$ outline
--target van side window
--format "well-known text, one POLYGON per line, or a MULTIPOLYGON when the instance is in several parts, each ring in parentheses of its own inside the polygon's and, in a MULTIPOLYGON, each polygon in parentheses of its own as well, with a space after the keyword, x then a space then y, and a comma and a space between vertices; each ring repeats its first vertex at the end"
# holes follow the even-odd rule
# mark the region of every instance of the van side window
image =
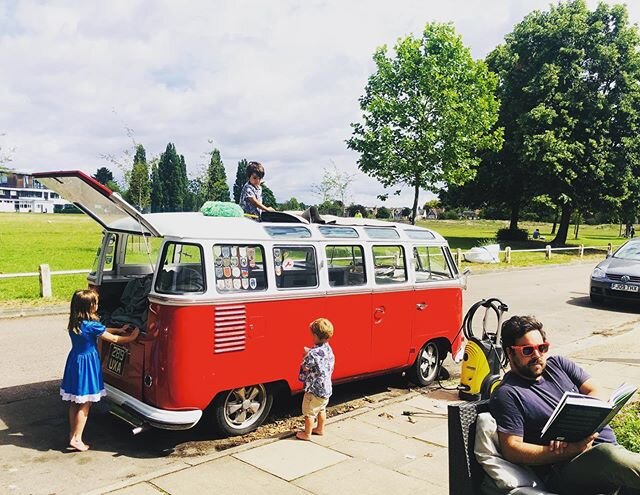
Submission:
POLYGON ((328 245, 326 248, 326 256, 328 265, 329 283, 331 287, 346 286, 357 286, 366 284, 366 277, 364 263, 364 255, 363 248, 357 245, 345 246, 328 245))
POLYGON ((267 286, 265 271, 263 247, 259 245, 217 244, 213 246, 215 279, 217 291, 221 293, 266 290, 267 286))
POLYGON ((453 276, 445 253, 441 247, 431 246, 418 246, 414 248, 414 265, 416 280, 417 283, 430 281, 447 280, 453 278, 453 276))
POLYGON ((206 287, 204 277, 202 248, 199 245, 168 242, 165 245, 158 276, 156 282, 156 291, 160 293, 177 294, 204 292, 206 287))
POLYGON ((163 238, 139 235, 129 234, 126 237, 126 244, 123 263, 125 265, 149 265, 155 263, 157 258, 162 241, 163 238))
POLYGON ((276 285, 279 288, 294 288, 317 287, 318 283, 317 269, 315 251, 313 247, 307 246, 292 246, 280 245, 273 248, 273 254, 275 271, 276 285))
POLYGON ((375 270, 375 282, 378 284, 400 283, 407 281, 407 276, 404 251, 402 246, 373 246, 372 251, 375 270))

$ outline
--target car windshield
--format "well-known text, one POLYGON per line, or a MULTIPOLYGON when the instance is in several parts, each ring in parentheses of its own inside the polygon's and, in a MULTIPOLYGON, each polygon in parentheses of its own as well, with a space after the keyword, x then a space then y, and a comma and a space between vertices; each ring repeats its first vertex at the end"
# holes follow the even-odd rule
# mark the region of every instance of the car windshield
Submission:
POLYGON ((636 260, 640 261, 640 242, 629 242, 621 247, 614 255, 615 258, 632 260, 636 260))

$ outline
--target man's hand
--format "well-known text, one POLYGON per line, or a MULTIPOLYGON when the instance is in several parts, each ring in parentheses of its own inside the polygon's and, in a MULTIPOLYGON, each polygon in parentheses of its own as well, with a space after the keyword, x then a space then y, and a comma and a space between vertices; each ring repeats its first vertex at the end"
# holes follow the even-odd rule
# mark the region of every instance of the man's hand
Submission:
POLYGON ((559 456, 564 456, 565 452, 572 458, 585 451, 591 448, 594 440, 598 437, 598 433, 595 433, 590 436, 580 441, 570 443, 556 440, 551 441, 548 446, 550 452, 557 454, 559 456))

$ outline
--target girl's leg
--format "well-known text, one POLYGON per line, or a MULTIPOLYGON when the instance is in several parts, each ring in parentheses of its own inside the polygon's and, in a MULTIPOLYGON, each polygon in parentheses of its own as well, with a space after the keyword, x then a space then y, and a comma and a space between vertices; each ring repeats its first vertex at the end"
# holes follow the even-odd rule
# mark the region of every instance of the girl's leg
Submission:
POLYGON ((70 443, 73 438, 73 433, 75 429, 76 418, 77 414, 77 404, 73 402, 70 402, 69 407, 69 441, 70 443))
POLYGON ((89 449, 89 446, 82 441, 82 436, 88 417, 89 411, 91 406, 91 402, 82 403, 77 405, 77 412, 75 418, 75 423, 71 438, 70 445, 80 451, 85 451, 89 449))

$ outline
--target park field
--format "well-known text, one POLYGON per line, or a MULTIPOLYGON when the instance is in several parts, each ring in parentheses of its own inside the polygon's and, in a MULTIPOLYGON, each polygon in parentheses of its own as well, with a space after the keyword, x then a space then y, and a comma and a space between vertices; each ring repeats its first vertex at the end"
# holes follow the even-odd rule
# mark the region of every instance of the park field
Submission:
MULTIPOLYGON (((101 237, 101 227, 86 215, 66 214, 0 213, 0 273, 37 272, 39 264, 48 264, 53 270, 89 269, 92 265, 101 237)), ((495 231, 508 225, 505 221, 476 220, 472 221, 436 220, 417 224, 434 230, 446 237, 453 251, 458 249, 466 250, 479 245, 495 243, 495 231)), ((44 303, 38 297, 39 290, 37 277, 10 279, 0 279, 0 303, 6 305, 31 305, 44 303)), ((579 239, 573 239, 573 228, 570 229, 569 244, 599 247, 605 249, 608 243, 617 246, 625 241, 619 235, 619 225, 603 225, 591 226, 585 225, 580 227, 579 239)), ((462 263, 463 268, 470 267, 474 270, 507 269, 511 266, 526 266, 549 263, 564 263, 580 261, 575 250, 558 253, 554 252, 550 260, 545 260, 544 253, 512 253, 512 264, 485 265, 462 263)), ((86 277, 82 275, 57 275, 52 277, 54 298, 45 302, 68 302, 73 291, 86 286, 86 277)), ((520 227, 532 230, 538 227, 546 240, 520 243, 509 243, 512 249, 543 249, 546 243, 552 239, 551 224, 523 222, 520 227)), ((595 262, 603 257, 603 251, 586 252, 584 256, 595 262)))

